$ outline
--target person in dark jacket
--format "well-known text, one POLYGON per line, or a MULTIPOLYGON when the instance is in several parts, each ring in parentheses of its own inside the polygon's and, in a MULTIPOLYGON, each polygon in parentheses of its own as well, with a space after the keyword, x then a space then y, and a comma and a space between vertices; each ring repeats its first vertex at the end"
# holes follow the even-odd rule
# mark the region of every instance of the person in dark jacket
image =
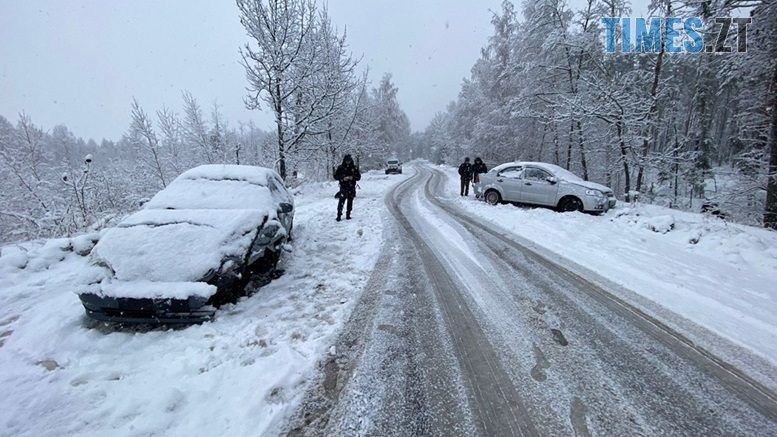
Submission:
POLYGON ((335 179, 339 181, 340 190, 338 194, 337 221, 341 221, 343 207, 345 202, 347 207, 346 212, 346 219, 350 221, 353 204, 353 200, 356 194, 356 183, 362 178, 359 169, 354 164, 354 162, 350 154, 346 154, 343 159, 342 163, 336 170, 334 175, 335 179))
POLYGON ((472 170, 473 170, 469 157, 465 157, 464 162, 460 165, 458 169, 458 173, 460 177, 461 186, 460 193, 461 196, 468 196, 469 186, 470 182, 472 178, 472 170))
POLYGON ((472 168, 473 172, 473 183, 480 183, 479 174, 487 173, 488 170, 485 164, 480 157, 476 157, 472 168))

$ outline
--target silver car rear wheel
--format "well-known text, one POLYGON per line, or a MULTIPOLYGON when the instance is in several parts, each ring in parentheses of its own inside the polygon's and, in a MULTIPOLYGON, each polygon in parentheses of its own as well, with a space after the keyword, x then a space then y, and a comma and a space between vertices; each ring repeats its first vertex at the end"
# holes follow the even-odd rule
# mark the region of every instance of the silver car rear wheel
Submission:
POLYGON ((486 192, 485 197, 486 202, 492 205, 495 205, 501 202, 501 197, 499 193, 495 190, 488 190, 490 191, 486 192))

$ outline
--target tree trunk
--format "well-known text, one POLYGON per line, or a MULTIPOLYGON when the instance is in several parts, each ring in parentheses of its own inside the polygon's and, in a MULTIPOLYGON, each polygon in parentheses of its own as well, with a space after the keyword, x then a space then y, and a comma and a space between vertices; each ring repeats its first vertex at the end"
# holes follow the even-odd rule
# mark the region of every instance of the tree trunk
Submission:
MULTIPOLYGON (((658 109, 657 104, 657 95, 660 78, 665 52, 665 33, 662 32, 662 36, 660 39, 660 48, 654 69, 654 73, 650 96, 651 100, 651 104, 647 118, 646 131, 644 134, 640 162, 638 162, 638 172, 636 184, 636 190, 641 192, 644 178, 644 169, 650 149, 650 144, 649 139, 652 135, 655 120, 654 119, 658 109)), ((666 16, 672 16, 672 2, 669 0, 666 3, 666 16)))
POLYGON ((772 112, 769 143, 769 152, 770 156, 768 168, 767 197, 766 195, 764 218, 764 226, 768 228, 777 230, 777 67, 773 75, 771 90, 771 112, 772 112))
POLYGON ((568 142, 566 161, 566 170, 570 170, 572 154, 573 145, 574 143, 573 139, 574 127, 574 120, 570 120, 570 128, 568 142))
POLYGON ((547 123, 544 123, 542 136, 541 139, 538 154, 537 161, 542 161, 543 150, 544 148, 544 144, 547 132, 547 123))
POLYGON ((581 122, 577 119, 576 124, 578 135, 578 139, 580 155, 582 170, 583 174, 583 178, 586 182, 589 180, 588 168, 587 164, 585 148, 583 139, 583 135, 581 122))
POLYGON ((627 147, 623 139, 622 124, 622 120, 619 119, 616 124, 617 131, 618 137, 621 153, 621 158, 623 161, 625 186, 624 187, 625 197, 627 202, 631 200, 630 195, 631 188, 630 181, 631 177, 628 162, 628 153, 627 147))
POLYGON ((275 110, 277 130, 278 140, 278 168, 280 177, 285 181, 286 179, 286 157, 285 142, 283 124, 283 109, 281 101, 281 94, 280 79, 276 79, 275 89, 276 91, 276 101, 275 110))

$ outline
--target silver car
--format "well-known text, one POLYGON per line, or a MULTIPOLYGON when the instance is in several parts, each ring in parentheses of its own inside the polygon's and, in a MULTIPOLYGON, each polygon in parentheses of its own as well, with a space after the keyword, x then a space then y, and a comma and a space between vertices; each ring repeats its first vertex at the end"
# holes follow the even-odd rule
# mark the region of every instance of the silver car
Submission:
POLYGON ((512 202, 552 207, 562 211, 574 211, 602 213, 614 207, 616 202, 613 192, 610 188, 593 182, 586 181, 574 174, 556 165, 538 162, 512 162, 497 166, 487 173, 480 175, 480 182, 473 185, 476 196, 491 204, 503 202, 512 202))

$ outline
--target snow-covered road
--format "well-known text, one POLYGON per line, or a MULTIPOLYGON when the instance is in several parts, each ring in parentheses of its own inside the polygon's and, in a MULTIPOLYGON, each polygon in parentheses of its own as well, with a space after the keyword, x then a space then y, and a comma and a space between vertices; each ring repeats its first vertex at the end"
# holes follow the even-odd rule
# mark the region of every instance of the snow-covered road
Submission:
MULTIPOLYGON (((334 183, 304 184, 296 194, 295 238, 292 254, 282 262, 287 273, 249 298, 220 310, 214 322, 178 330, 137 332, 88 328, 73 288, 87 259, 79 255, 89 238, 59 239, 2 248, 0 273, 0 436, 102 435, 522 435, 777 435, 777 373, 773 360, 773 295, 763 288, 773 270, 772 258, 747 252, 769 242, 772 235, 734 229, 704 228, 704 254, 673 254, 667 239, 684 237, 686 219, 666 235, 647 230, 632 237, 628 214, 598 217, 510 207, 491 207, 455 195, 449 170, 420 164, 408 165, 404 177, 369 173, 362 179, 353 221, 334 222, 334 183), (675 279, 672 263, 743 275, 743 293, 709 293, 711 281, 658 281, 656 267, 675 279), (703 258, 718 249, 708 247, 724 234, 741 240, 734 254, 707 265, 703 258), (634 240, 645 243, 646 251, 633 250, 643 269, 611 268, 634 240), (665 246, 668 259, 646 266, 647 252, 665 246), (573 235, 575 227, 596 229, 560 246, 558 236, 573 235), (693 303, 713 300, 725 311, 715 320, 712 306, 693 307, 693 303), (689 287, 663 302, 670 289, 663 283, 689 287), (630 291, 617 274, 641 278, 630 291), (611 231, 617 240, 609 247, 600 237, 611 231), (739 317, 747 329, 727 330, 739 317), (594 234, 599 235, 598 247, 588 246, 594 234)), ((724 287, 737 283, 736 278, 719 277, 724 287)), ((645 227, 659 224, 643 214, 645 227)))
MULTIPOLYGON (((293 435, 458 435, 475 433, 489 435, 767 435, 777 433, 777 397, 771 388, 690 341, 684 334, 546 254, 521 244, 513 233, 473 218, 449 198, 445 173, 420 164, 412 178, 400 185, 385 199, 397 222, 385 229, 395 236, 386 247, 363 295, 337 344, 337 356, 327 361, 317 386, 310 390, 289 429, 293 435)), ((759 369, 769 371, 769 362, 759 369)))

